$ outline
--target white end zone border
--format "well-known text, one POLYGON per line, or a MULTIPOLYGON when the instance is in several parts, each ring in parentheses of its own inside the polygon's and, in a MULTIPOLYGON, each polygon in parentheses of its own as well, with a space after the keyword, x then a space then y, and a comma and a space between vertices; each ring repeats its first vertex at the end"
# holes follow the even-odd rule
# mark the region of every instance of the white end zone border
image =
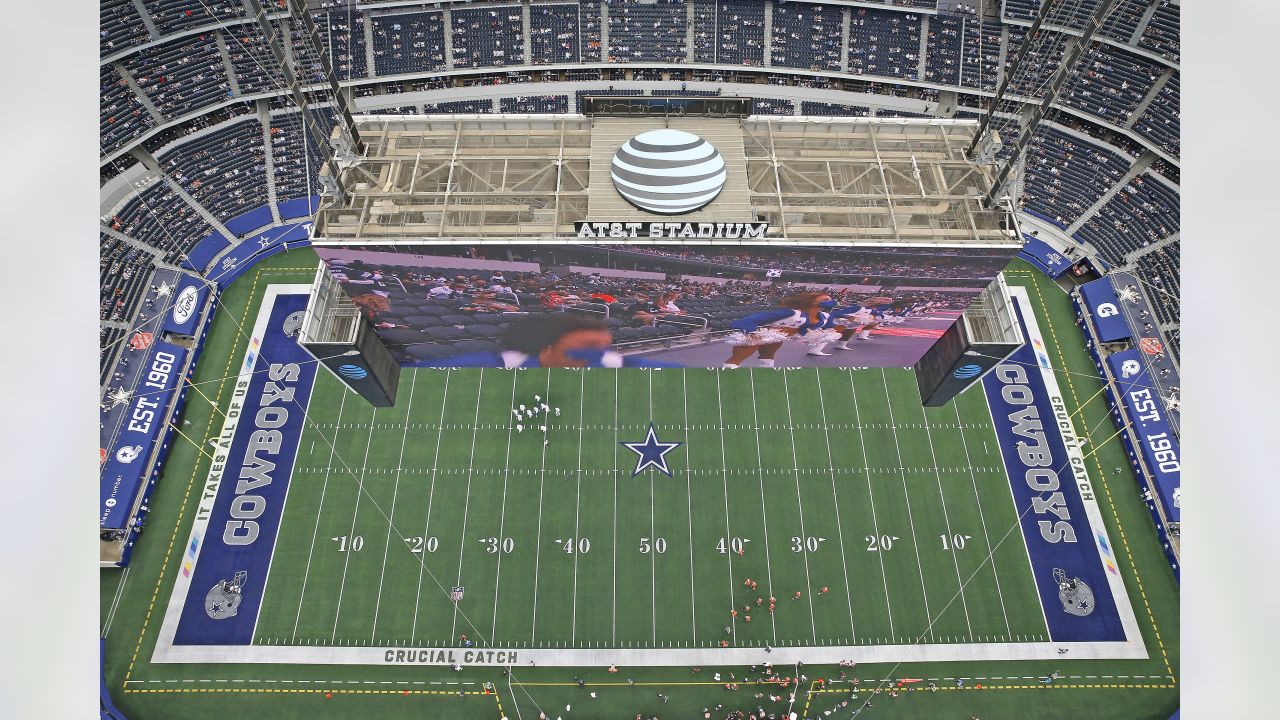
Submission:
POLYGON ((185 603, 223 476, 253 371, 277 296, 310 293, 310 284, 271 284, 266 287, 248 345, 236 378, 232 394, 196 511, 195 520, 186 542, 183 546, 182 562, 164 614, 152 662, 174 662, 169 656, 175 648, 173 643, 182 611, 185 603))
POLYGON ((1045 385, 1058 430, 1065 446, 1073 477, 1083 504, 1095 547, 1103 564, 1103 574, 1107 579, 1126 638, 1125 642, 1086 643, 1092 645, 1132 645, 1142 650, 1141 658, 1148 657, 1133 607, 1125 587, 1097 499, 1086 469, 1081 436, 1076 433, 1051 363, 1048 356, 1029 295, 1025 287, 1009 286, 1009 293, 1023 309, 1022 318, 1027 334, 1031 338, 1040 373, 1045 385))
MULTIPOLYGON (((763 647, 647 648, 494 648, 350 646, 173 645, 172 641, 191 580, 180 572, 171 595, 152 663, 200 663, 422 666, 509 666, 530 664, 551 667, 585 667, 617 665, 658 667, 797 662, 831 664, 847 660, 865 663, 962 661, 1064 660, 1061 649, 1070 650, 1067 659, 1145 659, 1149 658, 1122 578, 1106 572, 1126 636, 1125 642, 1032 642, 826 646, 779 646, 766 653, 763 647)), ((1110 545, 1097 503, 1087 476, 1078 439, 1064 409, 1057 418, 1096 544, 1100 539, 1110 545)), ((219 445, 186 549, 203 537, 221 475, 212 471, 224 464, 235 427, 235 414, 230 409, 219 439, 219 445)), ((1062 407, 1062 398, 1053 372, 1043 351, 1043 342, 1033 313, 1024 313, 1029 336, 1040 343, 1041 371, 1055 408, 1062 407)), ((253 335, 261 338, 275 295, 310 291, 310 285, 269 285, 253 335)), ((243 365, 230 408, 239 408, 248 382, 243 365)), ((1024 308, 1032 308, 1026 290, 1012 286, 1009 293, 1018 298, 1024 308)), ((184 553, 184 562, 197 560, 184 553)))

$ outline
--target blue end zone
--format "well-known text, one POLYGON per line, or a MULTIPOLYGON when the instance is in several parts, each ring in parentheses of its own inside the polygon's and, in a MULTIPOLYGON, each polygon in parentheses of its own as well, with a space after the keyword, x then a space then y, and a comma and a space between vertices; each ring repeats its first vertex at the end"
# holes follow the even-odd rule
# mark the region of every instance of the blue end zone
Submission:
POLYGON ((1083 468, 1070 458, 1062 432, 1070 429, 1065 407, 1055 407, 1040 370, 1048 365, 1048 359, 1029 335, 1016 297, 1013 302, 1024 333, 1024 346, 986 375, 983 382, 1008 475, 1051 639, 1056 642, 1125 641, 1126 637, 1106 573, 1118 571, 1113 560, 1102 558, 1097 545, 1106 541, 1094 534, 1085 509, 1076 474, 1086 492, 1091 492, 1083 468), (1085 616, 1066 612, 1054 574, 1060 568, 1068 579, 1079 578, 1093 593, 1092 609, 1085 616))
POLYGON ((251 644, 285 500, 286 493, 304 424, 305 412, 316 374, 316 362, 282 330, 287 317, 306 308, 308 296, 304 294, 277 295, 259 348, 254 342, 248 350, 245 367, 253 367, 253 376, 237 378, 232 403, 242 403, 239 413, 228 413, 239 419, 230 438, 220 437, 219 443, 229 443, 229 452, 202 540, 196 532, 184 554, 183 574, 193 574, 174 638, 174 644, 203 645, 251 644), (207 610, 206 599, 213 589, 245 572, 234 616, 230 616, 231 604, 215 593, 207 610))

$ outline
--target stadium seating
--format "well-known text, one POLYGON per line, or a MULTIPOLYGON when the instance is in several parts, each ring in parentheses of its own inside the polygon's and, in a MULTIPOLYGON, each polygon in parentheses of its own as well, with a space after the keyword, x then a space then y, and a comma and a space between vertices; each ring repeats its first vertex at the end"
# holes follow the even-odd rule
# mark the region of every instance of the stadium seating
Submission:
POLYGON ((1090 145, 1084 140, 1052 127, 1045 127, 1035 137, 1029 150, 1025 166, 1025 188, 1023 199, 1026 208, 1064 228, 1101 198, 1102 194, 1123 176, 1130 164, 1129 159, 1117 153, 1090 145))
POLYGON ((683 63, 687 60, 686 41, 686 28, 687 12, 683 0, 613 0, 609 5, 608 29, 610 40, 609 46, 610 62, 644 62, 683 63))
POLYGON ((854 116, 863 117, 872 115, 868 107, 848 105, 804 101, 801 105, 801 114, 808 116, 854 116))
POLYGON ((444 70, 446 66, 444 51, 445 31, 442 12, 436 11, 373 16, 372 23, 375 67, 379 75, 386 75, 444 70))
MULTIPOLYGON (((796 1, 772 2, 768 38, 765 33, 765 3, 749 0, 624 0, 565 2, 534 0, 529 11, 528 61, 535 65, 614 62, 655 64, 661 67, 563 69, 555 77, 483 72, 526 62, 522 7, 512 0, 485 5, 456 2, 407 4, 321 3, 310 10, 324 51, 340 82, 367 77, 370 59, 379 75, 417 75, 382 84, 368 83, 351 88, 358 99, 434 89, 566 79, 571 81, 678 80, 813 87, 939 101, 939 88, 961 89, 956 118, 976 118, 984 100, 963 90, 994 90, 1001 67, 1001 33, 1009 54, 1017 48, 1040 0, 1004 0, 1000 7, 1003 24, 964 3, 928 16, 923 76, 919 78, 922 19, 912 8, 935 9, 934 0, 896 0, 882 8, 796 1), (845 15, 849 16, 848 71, 868 80, 840 80, 841 35, 845 15), (764 65, 766 44, 770 65, 798 72, 770 75, 741 69, 764 65), (671 66, 686 62, 712 65, 669 77, 671 66), (435 75, 451 66, 473 71, 456 77, 435 75), (924 87, 896 85, 893 78, 923 81, 924 87), (606 30, 609 56, 602 58, 606 30)), ((194 6, 183 0, 142 0, 160 37, 151 38, 133 0, 104 0, 100 5, 100 54, 114 59, 100 67, 100 144, 105 155, 141 144, 196 201, 223 222, 267 203, 267 189, 273 179, 278 201, 315 195, 321 154, 300 124, 271 56, 239 0, 212 0, 194 6), (267 178, 260 126, 253 101, 227 103, 238 96, 265 95, 273 112, 269 134, 275 178, 267 178), (165 118, 158 129, 149 103, 165 118)), ((1177 70, 1179 6, 1168 0, 1123 0, 1087 53, 1084 76, 1068 84, 1051 121, 1078 131, 1076 135, 1047 126, 1034 141, 1027 161, 1024 207, 1066 228, 1091 208, 1150 146, 1174 160, 1154 159, 1151 169, 1083 224, 1078 235, 1114 264, 1177 224, 1176 193, 1163 184, 1178 183, 1180 82, 1177 70), (1154 81, 1164 84, 1147 102, 1154 81)), ((171 262, 212 230, 197 212, 161 182, 129 197, 113 221, 131 237, 160 249, 171 262)), ((566 112, 567 96, 514 87, 497 98, 421 104, 425 112, 566 112)), ((288 31, 289 49, 302 77, 321 80, 317 50, 280 14, 272 21, 288 31)), ((872 111, 862 104, 804 101, 798 108, 805 115, 866 116, 872 111)), ((1083 0, 1056 8, 1052 27, 1079 27, 1099 0, 1083 0)), ((706 96, 719 90, 631 89, 576 91, 577 102, 591 94, 706 96)), ((1138 266, 1176 281, 1177 251, 1140 257, 1138 266)), ((797 110, 792 100, 757 96, 754 113, 787 115, 797 110)), ((372 112, 414 112, 419 102, 382 101, 372 112)), ((101 170, 104 183, 136 161, 125 155, 101 170)), ((923 117, 920 113, 882 108, 880 117, 923 117)), ((1056 58, 1031 54, 1027 62, 1051 69, 1056 58)), ((333 122, 323 94, 315 96, 324 124, 333 122)), ((1013 88, 1025 96, 1033 89, 1023 84, 1013 88)))
MULTIPOLYGON (((1116 8, 1106 19, 1098 34, 1115 40, 1126 42, 1137 29, 1150 0, 1122 0, 1116 8)), ((1046 24, 1054 26, 1078 29, 1082 27, 1096 9, 1101 0, 1079 0, 1075 2, 1061 4, 1050 11, 1046 24)), ((1030 21, 1037 15, 1041 3, 1037 0, 1003 0, 1003 18, 1030 21)))
POLYGON ((123 64, 133 76, 138 85, 162 114, 172 120, 229 97, 231 92, 224 65, 213 35, 209 33, 185 37, 177 41, 140 49, 123 60, 123 64))
POLYGON ((568 109, 568 98, 564 95, 538 95, 536 96, 518 96, 501 98, 500 111, 504 113, 565 113, 568 109))
POLYGON ((752 103, 752 113, 759 115, 794 115, 794 103, 790 100, 785 99, 753 98, 752 103))
POLYGON ((452 51, 454 67, 498 67, 524 64, 524 47, 522 13, 519 5, 507 5, 472 9, 454 8, 451 13, 452 51))
POLYGON ((763 66, 764 46, 764 7, 762 3, 751 0, 720 0, 716 16, 716 35, 714 45, 715 63, 725 65, 763 66))
POLYGON ((164 261, 174 263, 210 230, 200 214, 176 194, 162 181, 157 181, 136 194, 111 221, 112 228, 128 236, 165 252, 164 261))
POLYGON ((100 56, 107 56, 122 50, 145 43, 149 38, 149 33, 142 21, 132 0, 100 0, 100 56))
POLYGON ((1134 131, 1151 141, 1173 157, 1180 156, 1179 126, 1180 112, 1180 87, 1179 76, 1175 73, 1166 83, 1156 95, 1147 109, 1135 122, 1133 126, 1134 131))
POLYGON ((244 120, 187 142, 160 158, 163 169, 195 199, 217 216, 223 218, 233 217, 261 204, 266 195, 265 156, 262 127, 257 118, 244 120))
POLYGON ((127 322, 132 316, 150 273, 151 257, 146 253, 104 233, 100 233, 100 321, 127 322))
POLYGON ((429 104, 425 104, 422 110, 426 113, 450 114, 455 113, 465 114, 476 113, 487 113, 493 111, 493 103, 488 100, 469 100, 465 101, 459 101, 429 104))
POLYGON ((1150 21, 1138 41, 1138 46, 1158 53, 1162 56, 1175 62, 1179 59, 1180 49, 1179 37, 1180 33, 1180 7, 1169 0, 1161 0, 1150 21))
POLYGON ((1177 309, 1180 296, 1180 275, 1179 270, 1180 242, 1174 241, 1141 257, 1138 263, 1141 275, 1148 280, 1147 294, 1150 298, 1153 312, 1161 323, 1177 322, 1178 318, 1177 309))
MULTIPOLYGON (((323 156, 310 135, 303 126, 298 113, 289 112, 273 116, 270 132, 277 198, 281 201, 318 194, 316 179, 323 156)), ((332 110, 319 113, 326 123, 332 123, 332 110)))
POLYGON ((191 28, 216 26, 226 21, 242 18, 245 14, 244 6, 237 0, 205 0, 195 3, 184 0, 145 0, 144 4, 150 12, 152 20, 162 36, 191 28))
POLYGON ((577 4, 533 4, 530 10, 530 29, 531 63, 535 65, 544 65, 558 63, 575 63, 580 59, 579 48, 580 39, 578 27, 579 9, 577 4))
POLYGON ((582 35, 580 43, 581 61, 586 62, 601 62, 603 58, 602 31, 602 22, 600 4, 593 2, 580 2, 578 6, 578 26, 582 35))
POLYGON ((155 125, 154 120, 141 101, 115 69, 110 65, 101 67, 100 74, 100 150, 104 153, 118 149, 144 133, 155 125))
POLYGON ((849 72, 856 75, 865 74, 902 78, 913 80, 918 79, 918 71, 921 24, 919 15, 859 7, 851 10, 849 34, 849 72))
POLYGON ((1123 264, 1123 256, 1139 248, 1166 238, 1178 231, 1179 205, 1177 193, 1148 173, 1132 180, 1079 229, 1080 236, 1098 248, 1104 260, 1113 266, 1123 264))
POLYGON ((770 64, 774 66, 800 68, 818 71, 840 71, 842 28, 842 13, 839 7, 823 5, 799 4, 779 4, 774 7, 772 18, 772 43, 770 64))

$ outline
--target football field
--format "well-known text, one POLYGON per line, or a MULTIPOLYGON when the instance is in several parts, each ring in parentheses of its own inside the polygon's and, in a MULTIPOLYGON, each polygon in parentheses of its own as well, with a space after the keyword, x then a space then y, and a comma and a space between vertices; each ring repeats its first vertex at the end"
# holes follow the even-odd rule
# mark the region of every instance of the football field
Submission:
POLYGON ((464 634, 478 645, 514 648, 659 648, 848 645, 1046 641, 1045 622, 981 388, 944 409, 921 409, 910 370, 546 370, 408 369, 403 376, 397 407, 375 410, 322 372, 310 407, 254 640, 259 645, 451 646, 464 634), (639 456, 621 443, 643 441, 651 421, 660 441, 682 443, 664 455, 671 477, 651 467, 633 476, 639 456), (551 417, 515 420, 512 408, 537 405, 536 397, 553 409, 551 417))
MULTIPOLYGON (((305 272, 269 274, 228 296, 242 315, 227 315, 210 342, 226 363, 206 367, 190 390, 211 411, 199 436, 183 428, 182 472, 158 500, 176 519, 103 594, 110 682, 120 682, 130 706, 217 713, 217 692, 281 717, 347 717, 363 704, 387 716, 514 717, 556 702, 578 706, 578 676, 613 710, 662 712, 655 690, 688 707, 703 707, 717 683, 696 673, 801 660, 833 681, 837 660, 855 660, 863 683, 909 674, 954 691, 982 683, 980 696, 943 692, 916 703, 966 711, 1021 708, 1045 686, 1037 678, 1061 670, 1061 685, 1097 699, 1122 686, 1135 697, 1168 697, 1176 666, 1176 625, 1156 624, 1172 585, 1140 502, 1125 493, 1091 491, 1123 457, 1108 440, 1115 429, 1097 397, 1079 393, 1083 375, 1056 370, 1033 357, 1019 359, 1034 405, 1012 407, 1002 401, 1002 385, 988 379, 941 409, 922 408, 911 370, 891 369, 586 370, 404 369, 394 408, 373 409, 323 368, 281 348, 270 331, 305 303, 305 272), (1067 506, 1024 482, 1018 429, 1037 406, 1046 435, 1062 435, 1050 449, 1067 506), (1071 611, 1054 581, 1059 568, 1091 587, 1097 611, 1071 611), (250 544, 225 545, 238 518, 258 516, 250 544), (1076 543, 1055 543, 1045 530, 1068 512, 1076 543), (550 416, 517 421, 512 409, 546 402, 550 416), (225 580, 242 585, 243 602, 220 603, 225 580), (1110 523, 1119 505, 1133 532, 1110 523), (283 441, 251 444, 279 426, 283 441), (1132 549, 1151 574, 1138 577, 1132 549), (1113 559, 1106 539, 1125 553, 1113 559)), ((1058 362, 1060 343, 1037 305, 1038 339, 1026 348, 1058 362)), ((806 687, 797 702, 829 710, 844 684, 825 690, 806 687)), ((1117 718, 1138 706, 1136 698, 1116 706, 1117 718)))

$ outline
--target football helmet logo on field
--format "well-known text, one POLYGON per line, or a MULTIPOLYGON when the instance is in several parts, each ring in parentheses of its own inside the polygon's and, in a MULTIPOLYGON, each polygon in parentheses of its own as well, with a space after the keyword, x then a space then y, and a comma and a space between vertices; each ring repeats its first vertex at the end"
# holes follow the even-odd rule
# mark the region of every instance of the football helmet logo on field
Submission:
POLYGON ((242 588, 247 578, 247 571, 237 571, 234 575, 232 580, 219 580, 207 593, 204 604, 206 613, 211 619, 221 620, 233 617, 237 614, 238 608, 242 601, 242 588))
POLYGON ((1094 596, 1090 587, 1081 578, 1068 578, 1064 570, 1055 567, 1053 571, 1053 577, 1059 588, 1059 598, 1066 613, 1077 616, 1086 616, 1092 613, 1094 609, 1094 596))

